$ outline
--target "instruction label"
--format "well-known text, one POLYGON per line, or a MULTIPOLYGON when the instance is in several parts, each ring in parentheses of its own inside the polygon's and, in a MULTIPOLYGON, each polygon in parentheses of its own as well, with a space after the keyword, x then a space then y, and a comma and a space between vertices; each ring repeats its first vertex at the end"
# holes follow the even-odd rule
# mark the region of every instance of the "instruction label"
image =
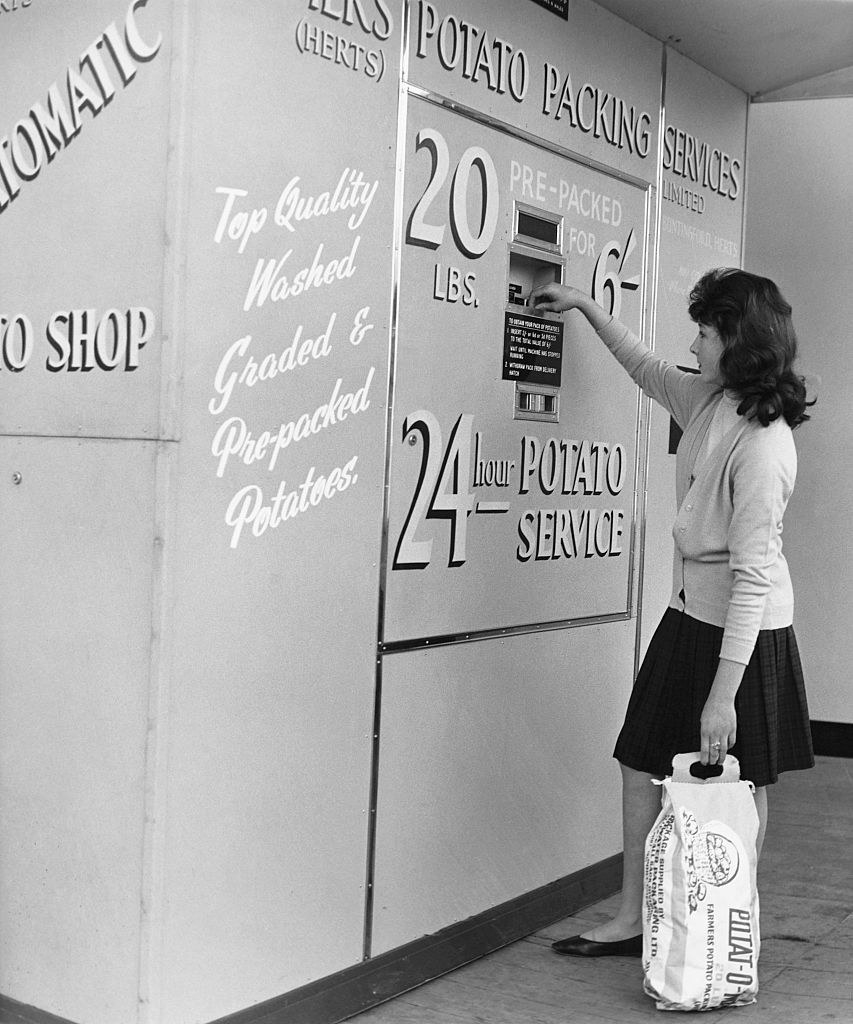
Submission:
POLYGON ((506 311, 504 320, 504 348, 502 380, 517 380, 559 387, 561 382, 561 370, 563 346, 563 323, 551 321, 506 311))

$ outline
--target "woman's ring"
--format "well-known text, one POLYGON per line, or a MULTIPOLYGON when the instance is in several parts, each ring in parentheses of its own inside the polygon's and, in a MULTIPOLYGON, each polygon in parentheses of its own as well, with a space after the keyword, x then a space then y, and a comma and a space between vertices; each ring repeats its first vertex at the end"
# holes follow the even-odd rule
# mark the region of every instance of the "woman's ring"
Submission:
POLYGON ((715 748, 719 748, 721 747, 721 743, 719 742, 715 742, 715 743, 711 745, 715 748))

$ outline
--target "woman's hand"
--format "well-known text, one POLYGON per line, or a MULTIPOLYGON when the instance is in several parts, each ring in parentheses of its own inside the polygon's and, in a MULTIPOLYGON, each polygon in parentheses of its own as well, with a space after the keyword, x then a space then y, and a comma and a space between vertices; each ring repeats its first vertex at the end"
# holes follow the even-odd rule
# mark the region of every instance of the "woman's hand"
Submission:
POLYGON ((722 764, 728 751, 736 743, 737 721, 734 699, 716 698, 712 694, 705 703, 700 720, 701 735, 700 740, 701 763, 705 765, 710 764, 722 764))
POLYGON ((737 721, 735 707, 735 698, 743 676, 746 666, 721 657, 711 688, 700 717, 700 751, 702 764, 722 764, 727 752, 736 743, 737 721))
POLYGON ((590 296, 576 288, 563 284, 553 282, 534 289, 529 296, 528 305, 541 311, 554 312, 560 312, 576 308, 582 309, 591 302, 590 296))

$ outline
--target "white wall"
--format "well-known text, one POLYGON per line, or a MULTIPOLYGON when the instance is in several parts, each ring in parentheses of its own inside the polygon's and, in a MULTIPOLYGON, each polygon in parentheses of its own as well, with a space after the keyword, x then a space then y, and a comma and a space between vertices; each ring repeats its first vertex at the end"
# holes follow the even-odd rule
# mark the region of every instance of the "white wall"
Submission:
POLYGON ((848 533, 853 500, 853 481, 845 469, 850 467, 851 389, 853 378, 850 336, 853 319, 853 260, 850 253, 849 202, 853 189, 853 134, 848 130, 853 114, 853 98, 752 105, 750 116, 745 268, 774 278, 793 307, 800 344, 801 373, 820 378, 812 420, 796 432, 799 466, 797 487, 786 517, 785 549, 793 574, 796 600, 795 624, 805 668, 812 719, 847 723, 853 721, 850 698, 848 636, 853 614, 853 562, 848 533))
POLYGON ((0 325, 11 315, 30 325, 28 355, 20 369, 9 373, 7 345, 0 375, 0 518, 3 524, 0 597, 0 992, 24 1004, 87 1024, 125 1024, 139 1019, 140 967, 147 941, 148 768, 154 739, 148 720, 153 673, 152 625, 160 588, 157 482, 160 452, 169 434, 160 414, 162 337, 168 328, 162 297, 168 150, 170 44, 167 12, 121 0, 93 0, 74 10, 59 4, 2 5, 0 22, 0 147, 7 165, 0 191, 0 235, 4 257, 0 325), (105 33, 111 25, 144 41, 132 75, 113 69, 103 103, 91 77, 75 131, 40 134, 28 110, 51 107, 51 91, 67 104, 67 81, 82 81, 80 55, 86 50, 105 53, 105 33), (151 330, 134 355, 111 326, 130 322, 139 326, 142 316, 151 330), (24 176, 9 170, 8 159, 24 163, 24 176), (104 319, 99 348, 93 327, 104 319))
MULTIPOLYGON (((395 491, 404 457, 421 462, 399 418, 441 415, 446 437, 463 414, 492 423, 489 454, 511 464, 522 436, 556 436, 556 426, 513 419, 513 381, 500 375, 512 204, 564 204, 568 280, 620 296, 622 319, 649 334, 655 241, 651 186, 657 179, 661 46, 586 0, 572 0, 569 23, 536 3, 432 0, 442 20, 464 17, 530 55, 531 90, 519 99, 439 55, 435 35, 410 49, 405 81, 529 133, 524 137, 415 97, 398 123, 404 2, 349 5, 272 0, 252 5, 252 19, 229 0, 95 0, 75 6, 54 2, 21 7, 0 38, 0 156, 16 159, 21 181, 0 195, 6 309, 33 324, 32 361, 0 377, 0 512, 8 537, 0 577, 0 993, 85 1024, 190 1024, 238 1011, 359 963, 375 917, 374 956, 599 861, 619 850, 618 770, 610 755, 630 686, 636 621, 629 613, 629 521, 642 473, 626 482, 624 548, 563 560, 517 557, 519 516, 595 496, 514 482, 515 514, 477 518, 434 498, 471 498, 464 473, 438 469, 431 512, 453 511, 472 531, 466 567, 484 574, 472 592, 462 590, 463 564, 450 564, 447 517, 422 517, 437 528, 432 578, 443 604, 489 616, 471 628, 492 632, 556 619, 613 617, 613 621, 425 649, 434 639, 468 623, 425 624, 425 586, 390 586, 395 571, 417 581, 415 559, 384 574, 420 484, 395 491), (145 312, 151 332, 138 365, 53 366, 46 327, 57 312, 89 309, 145 312), (52 82, 77 83, 80 129, 60 151, 5 144, 30 109, 50 96, 52 82), (635 109, 633 147, 598 131, 599 115, 569 116, 571 76, 635 109), (110 98, 79 54, 108 52, 116 24, 142 54, 110 98), (504 215, 490 258, 453 238, 460 221, 485 225, 486 183, 504 215), (481 168, 482 187, 429 161, 408 130, 416 125, 449 143, 453 167, 481 168), (279 264, 269 302, 251 299, 254 268, 279 264), (434 285, 456 270, 478 293, 456 303, 434 285), (363 216, 329 198, 358 176, 363 216), (280 363, 289 346, 327 331, 326 345, 280 363), (267 369, 237 378, 236 341, 267 369), (375 895, 368 899, 369 824, 376 811, 375 895), (257 438, 222 457, 229 426, 257 438), (288 213, 297 183, 302 198, 319 197, 312 213, 288 213), (259 491, 264 500, 239 536, 234 523, 259 491), (283 285, 314 262, 338 271, 283 285), (547 114, 532 76, 549 66, 547 114), (621 203, 570 201, 568 186, 621 203), (277 436, 290 438, 279 462, 268 455, 277 436), (404 236, 417 208, 425 218, 411 241, 404 236), (426 218, 427 179, 441 182, 426 218), (513 185, 512 160, 530 172, 513 185), (598 235, 597 255, 577 240, 598 235)), ((634 391, 585 327, 566 327, 563 434, 642 450, 634 391)), ((718 105, 704 73, 682 70, 667 99, 680 127, 706 139, 706 122, 675 101, 699 95, 714 143, 735 153, 746 101, 726 88, 718 105)))

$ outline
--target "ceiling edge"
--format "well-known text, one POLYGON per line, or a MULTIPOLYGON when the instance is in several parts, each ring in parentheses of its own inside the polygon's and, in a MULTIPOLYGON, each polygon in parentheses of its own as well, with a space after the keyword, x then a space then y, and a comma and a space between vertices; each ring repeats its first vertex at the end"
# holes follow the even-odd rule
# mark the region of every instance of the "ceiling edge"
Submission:
POLYGON ((753 95, 752 102, 778 102, 783 101, 853 97, 853 65, 753 95))

